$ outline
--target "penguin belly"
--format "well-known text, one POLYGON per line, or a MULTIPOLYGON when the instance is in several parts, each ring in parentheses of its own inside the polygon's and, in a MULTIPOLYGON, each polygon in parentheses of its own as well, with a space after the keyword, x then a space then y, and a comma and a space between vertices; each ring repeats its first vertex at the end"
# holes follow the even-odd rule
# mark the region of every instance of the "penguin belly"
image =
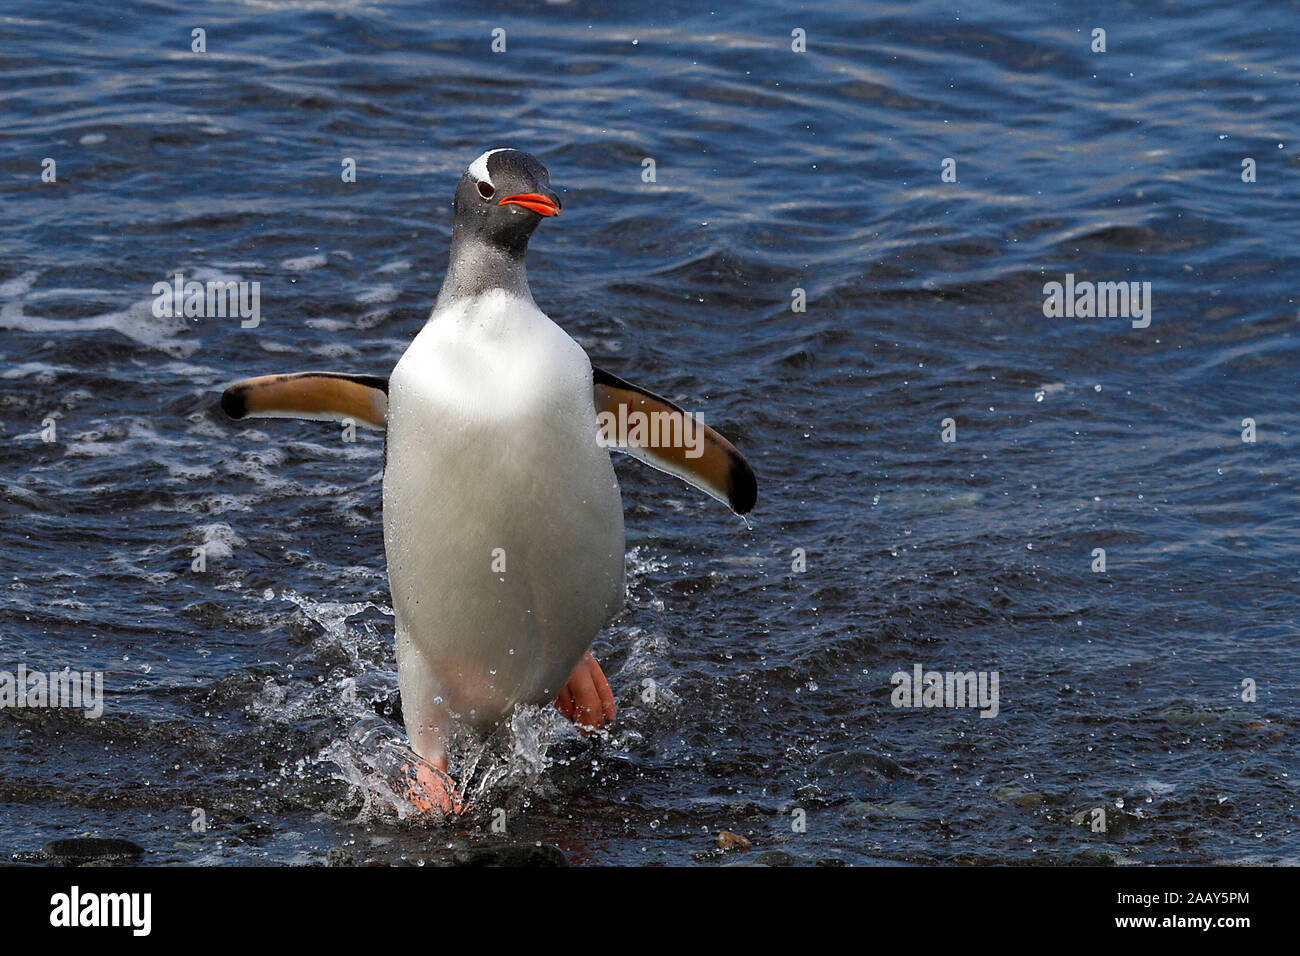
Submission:
POLYGON ((624 592, 624 534, 621 498, 607 450, 597 444, 590 363, 581 348, 529 301, 496 291, 435 313, 398 363, 389 382, 386 464, 383 485, 384 538, 396 625, 396 647, 405 723, 413 748, 429 761, 439 759, 455 718, 482 732, 497 724, 518 703, 542 704, 554 699, 604 623, 622 604, 624 592))

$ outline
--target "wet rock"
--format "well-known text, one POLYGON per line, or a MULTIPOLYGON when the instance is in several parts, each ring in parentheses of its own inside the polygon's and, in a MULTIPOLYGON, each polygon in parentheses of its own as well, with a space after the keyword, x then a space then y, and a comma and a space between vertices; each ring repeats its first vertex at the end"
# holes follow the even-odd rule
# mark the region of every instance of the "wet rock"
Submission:
MULTIPOLYGON (((869 752, 851 753, 827 753, 812 764, 809 783, 825 798, 839 798, 850 796, 860 800, 878 800, 901 796, 900 791, 911 789, 917 777, 916 773, 887 757, 869 752)), ((818 795, 812 791, 803 788, 799 799, 812 799, 818 795)))
POLYGON ((233 836, 241 842, 252 845, 258 845, 274 834, 274 830, 268 825, 251 821, 239 827, 233 836))
POLYGON ((787 866, 794 865, 798 862, 798 858, 787 852, 776 850, 770 850, 757 854, 752 860, 753 864, 759 866, 787 866))
POLYGON ((453 855, 454 865, 468 867, 550 867, 567 865, 567 858, 559 848, 548 844, 526 844, 503 843, 467 847, 457 850, 453 855))
POLYGON ((870 782, 905 780, 916 779, 917 773, 882 755, 869 752, 851 753, 840 752, 825 755, 814 762, 813 769, 820 777, 826 775, 844 778, 858 776, 870 782))
POLYGON ((865 818, 915 820, 928 819, 929 815, 924 810, 904 801, 868 802, 859 801, 848 805, 847 811, 850 815, 865 818))
POLYGON ((1004 787, 995 792, 995 797, 999 802, 1010 803, 1020 808, 1033 809, 1042 806, 1046 801, 1046 795, 1038 792, 1026 791, 1008 787, 1004 787))
POLYGON ((815 865, 821 867, 843 867, 847 865, 843 860, 835 858, 821 858, 816 861, 815 865))
POLYGON ((145 853, 144 848, 128 840, 122 839, 85 837, 52 840, 44 846, 42 852, 46 858, 70 865, 78 865, 96 861, 132 861, 140 859, 145 853))
POLYGON ((750 840, 742 835, 727 831, 721 831, 716 838, 717 847, 723 852, 744 851, 750 850, 751 845, 750 840))
POLYGON ((1203 727, 1218 722, 1224 715, 1213 710, 1174 706, 1160 713, 1160 717, 1172 725, 1177 726, 1203 727))
POLYGON ((327 850, 326 855, 326 865, 330 867, 351 867, 356 865, 356 860, 352 853, 340 847, 332 847, 327 850))

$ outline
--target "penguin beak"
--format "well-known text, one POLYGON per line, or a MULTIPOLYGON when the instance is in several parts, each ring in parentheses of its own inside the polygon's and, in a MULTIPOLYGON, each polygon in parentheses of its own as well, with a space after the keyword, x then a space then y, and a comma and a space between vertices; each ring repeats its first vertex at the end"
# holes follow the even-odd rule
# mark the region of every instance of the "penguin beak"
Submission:
POLYGON ((512 204, 521 206, 542 216, 546 217, 560 215, 561 209, 558 199, 537 193, 524 193, 505 197, 499 201, 498 205, 503 206, 512 204))

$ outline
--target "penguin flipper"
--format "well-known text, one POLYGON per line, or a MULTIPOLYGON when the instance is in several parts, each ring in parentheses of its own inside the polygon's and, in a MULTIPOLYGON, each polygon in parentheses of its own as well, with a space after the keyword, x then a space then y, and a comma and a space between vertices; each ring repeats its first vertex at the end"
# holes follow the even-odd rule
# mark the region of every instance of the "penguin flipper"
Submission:
POLYGON ((594 402, 605 444, 669 474, 676 476, 727 505, 737 514, 745 514, 753 508, 757 495, 756 479, 746 460, 727 439, 672 402, 593 366, 594 402), (642 412, 658 425, 648 427, 641 440, 635 440, 634 412, 642 412), (661 440, 666 432, 671 438, 667 441, 654 441, 656 435, 661 440))
POLYGON ((338 421, 349 419, 380 429, 386 428, 388 378, 383 376, 358 375, 330 372, 303 372, 289 374, 262 376, 241 381, 227 388, 221 398, 221 407, 230 418, 237 420, 249 417, 272 417, 338 421))

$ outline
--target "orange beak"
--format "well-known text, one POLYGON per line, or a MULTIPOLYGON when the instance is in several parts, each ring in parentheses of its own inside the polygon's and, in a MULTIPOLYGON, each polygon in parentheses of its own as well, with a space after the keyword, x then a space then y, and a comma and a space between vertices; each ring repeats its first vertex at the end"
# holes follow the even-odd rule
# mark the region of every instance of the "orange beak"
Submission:
POLYGON ((506 197, 499 201, 498 206, 512 204, 521 206, 542 216, 553 216, 560 215, 561 210, 557 202, 543 195, 536 193, 526 193, 506 197))

